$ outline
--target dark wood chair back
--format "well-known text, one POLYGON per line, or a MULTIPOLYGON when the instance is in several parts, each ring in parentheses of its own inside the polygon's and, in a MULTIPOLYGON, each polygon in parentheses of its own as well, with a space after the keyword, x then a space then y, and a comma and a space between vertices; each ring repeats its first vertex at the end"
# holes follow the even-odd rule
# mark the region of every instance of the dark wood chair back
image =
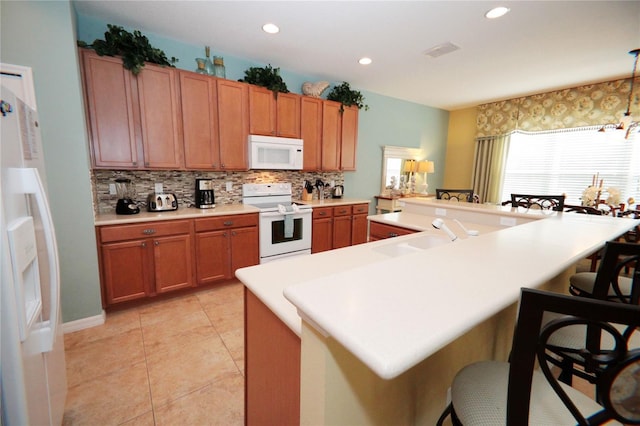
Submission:
POLYGON ((436 189, 436 198, 439 199, 454 201, 473 202, 474 200, 474 193, 473 189, 436 189))
POLYGON ((510 360, 507 405, 507 425, 520 425, 529 415, 532 378, 537 361, 543 374, 555 392, 576 419, 576 423, 583 425, 603 424, 612 418, 624 424, 640 424, 640 412, 638 405, 640 382, 640 351, 629 348, 630 331, 640 328, 640 306, 558 294, 523 288, 510 360), (557 348, 551 341, 554 334, 568 328, 583 327, 587 336, 595 336, 594 340, 588 338, 575 354, 583 358, 586 370, 597 370, 599 374, 594 377, 602 410, 585 419, 559 384, 557 376, 550 367, 549 359, 557 356, 557 348), (544 313, 561 314, 558 318, 542 326, 544 313), (610 339, 600 338, 601 335, 609 335, 610 339))
POLYGON ((510 204, 514 207, 537 208, 545 210, 564 211, 565 195, 542 195, 520 194, 512 193, 509 201, 502 203, 504 205, 510 204))

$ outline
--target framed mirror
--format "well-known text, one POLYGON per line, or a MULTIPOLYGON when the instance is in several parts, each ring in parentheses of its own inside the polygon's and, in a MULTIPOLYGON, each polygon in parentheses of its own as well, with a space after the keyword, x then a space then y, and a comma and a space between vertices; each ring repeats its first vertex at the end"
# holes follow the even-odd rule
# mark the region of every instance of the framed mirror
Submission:
POLYGON ((403 185, 407 185, 408 174, 404 171, 407 160, 412 161, 416 161, 424 156, 421 149, 417 148, 413 148, 392 146, 383 146, 382 177, 380 194, 384 196, 391 196, 400 195, 403 190, 403 185))

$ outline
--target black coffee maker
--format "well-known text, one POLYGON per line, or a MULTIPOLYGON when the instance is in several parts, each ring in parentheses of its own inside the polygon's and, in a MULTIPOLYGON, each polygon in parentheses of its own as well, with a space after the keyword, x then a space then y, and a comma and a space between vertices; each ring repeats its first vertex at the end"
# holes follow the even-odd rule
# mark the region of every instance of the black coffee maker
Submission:
POLYGON ((122 214, 127 215, 140 213, 140 209, 133 200, 136 194, 135 187, 128 178, 119 178, 114 181, 118 198, 116 206, 116 214, 122 214))
POLYGON ((215 199, 213 185, 213 180, 209 179, 196 179, 195 192, 195 203, 197 208, 202 208, 202 209, 215 207, 215 199))

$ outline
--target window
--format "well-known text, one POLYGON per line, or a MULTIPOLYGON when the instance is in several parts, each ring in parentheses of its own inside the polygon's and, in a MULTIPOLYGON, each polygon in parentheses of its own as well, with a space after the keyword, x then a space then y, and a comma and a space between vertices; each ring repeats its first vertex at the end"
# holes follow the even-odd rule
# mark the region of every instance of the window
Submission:
POLYGON ((626 204, 629 197, 633 197, 640 204, 640 138, 636 132, 629 139, 625 140, 623 131, 597 132, 598 127, 583 128, 531 133, 516 132, 511 135, 501 199, 508 200, 511 193, 544 194, 566 194, 566 204, 580 204, 582 193, 592 182, 595 174, 603 181, 603 191, 610 187, 617 188, 620 192, 620 201, 626 204))

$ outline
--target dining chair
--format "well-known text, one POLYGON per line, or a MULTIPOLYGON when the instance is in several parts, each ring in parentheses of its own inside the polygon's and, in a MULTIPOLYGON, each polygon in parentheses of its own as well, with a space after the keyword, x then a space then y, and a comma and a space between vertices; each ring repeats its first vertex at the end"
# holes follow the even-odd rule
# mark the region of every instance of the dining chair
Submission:
POLYGON ((502 205, 512 204, 510 205, 513 207, 535 208, 544 210, 563 211, 565 202, 565 195, 542 195, 520 194, 511 193, 510 196, 510 200, 503 202, 502 205))
POLYGON ((474 202, 474 193, 473 189, 436 189, 436 199, 455 201, 474 202))
POLYGON ((608 241, 605 245, 602 259, 597 272, 579 272, 572 275, 569 279, 569 291, 572 295, 620 302, 625 303, 639 304, 640 300, 640 244, 614 241, 608 241))
POLYGON ((628 331, 640 327, 640 306, 599 300, 522 288, 517 320, 509 362, 483 361, 466 366, 456 374, 451 387, 451 400, 436 424, 441 425, 450 414, 453 425, 599 425, 611 420, 626 424, 640 424, 640 351, 627 348, 628 331), (582 357, 591 370, 598 370, 597 383, 599 391, 596 399, 558 380, 549 360, 555 357, 558 349, 551 341, 554 335, 569 328, 581 328, 585 337, 575 354, 582 357), (559 318, 547 323, 543 322, 546 313, 559 314, 559 318), (611 323, 619 324, 622 329, 614 328, 611 323), (600 342, 606 342, 609 347, 603 347, 600 342))

